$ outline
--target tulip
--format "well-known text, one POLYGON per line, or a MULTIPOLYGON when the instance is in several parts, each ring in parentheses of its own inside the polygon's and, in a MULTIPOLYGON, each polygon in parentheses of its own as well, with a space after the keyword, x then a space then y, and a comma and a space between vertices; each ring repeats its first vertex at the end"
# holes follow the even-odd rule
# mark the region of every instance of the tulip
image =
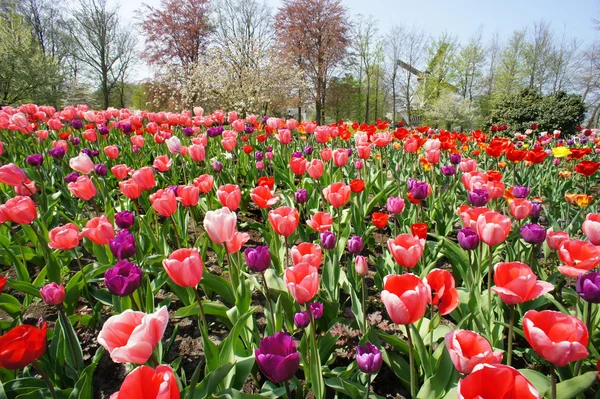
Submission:
POLYGON ((431 294, 430 287, 417 276, 413 274, 404 274, 402 275, 389 275, 384 278, 384 290, 381 294, 381 299, 386 308, 389 315, 393 322, 397 324, 406 325, 414 323, 424 316, 427 306, 431 301, 431 294))
POLYGON ((542 210, 542 205, 540 202, 536 201, 532 201, 532 208, 529 217, 535 220, 537 218, 538 218, 542 210))
POLYGON ((221 162, 217 161, 213 162, 211 166, 212 166, 214 172, 217 173, 221 173, 222 169, 223 169, 223 165, 221 162))
POLYGON ((293 338, 289 335, 283 332, 279 332, 272 336, 263 338, 260 343, 259 347, 255 352, 256 361, 261 371, 267 379, 276 384, 289 380, 295 375, 299 368, 300 362, 300 356, 298 352, 293 338))
POLYGON ((424 240, 427 238, 427 234, 428 228, 427 224, 423 223, 415 223, 410 226, 411 231, 411 234, 414 236, 424 240))
POLYGON ((356 255, 361 253, 363 249, 363 241, 361 237, 357 236, 351 236, 347 243, 347 248, 350 253, 356 255))
POLYGON ((42 357, 46 350, 46 337, 47 325, 44 321, 40 328, 26 324, 22 324, 15 327, 0 337, 0 368, 11 370, 21 369, 42 357))
POLYGON ((43 155, 41 154, 33 154, 26 157, 26 163, 30 165, 31 166, 37 167, 42 165, 43 161, 43 155))
POLYGON ((80 234, 77 226, 69 222, 68 224, 61 226, 56 227, 49 232, 49 239, 50 241, 48 245, 51 248, 63 250, 68 250, 77 247, 79 244, 80 238, 80 234))
POLYGON ((411 193, 413 197, 417 200, 422 200, 427 198, 431 193, 431 187, 428 183, 422 182, 415 182, 411 190, 411 193))
POLYGON ((387 201, 387 212, 394 215, 401 214, 403 211, 405 207, 405 200, 400 197, 389 197, 387 201))
POLYGON ((123 229, 127 229, 133 226, 133 225, 135 221, 134 215, 132 212, 126 211, 120 211, 122 212, 118 212, 115 216, 115 223, 119 228, 123 229))
POLYGON ((489 195, 487 191, 482 189, 476 189, 474 190, 469 192, 468 195, 468 199, 471 204, 476 207, 482 207, 486 205, 489 201, 489 195))
POLYGON ((148 314, 128 309, 119 315, 111 316, 104 324, 97 338, 99 344, 103 346, 110 354, 112 360, 117 363, 128 363, 145 364, 150 358, 155 348, 161 340, 169 320, 167 308, 163 306, 152 314, 148 314))
POLYGON ((133 235, 127 230, 121 230, 109 243, 109 247, 112 253, 116 258, 120 260, 127 259, 133 256, 136 252, 135 239, 133 235))
POLYGON ((443 175, 446 176, 454 176, 456 173, 456 169, 454 166, 450 165, 443 165, 445 166, 441 166, 440 170, 443 175))
POLYGON ((319 302, 313 302, 309 304, 309 310, 315 320, 319 319, 323 316, 324 310, 323 304, 319 302))
POLYGON ((166 365, 159 365, 156 369, 146 366, 140 366, 127 375, 124 380, 119 391, 111 395, 110 399, 180 399, 180 391, 177 383, 177 379, 171 368, 166 365))
POLYGON ((399 234, 396 238, 388 240, 388 248, 397 263, 402 267, 411 268, 415 267, 418 263, 424 251, 424 240, 420 239, 409 234, 399 234))
POLYGON ((175 193, 171 190, 164 190, 162 189, 152 194, 151 194, 149 198, 153 208, 156 212, 162 216, 166 217, 170 217, 176 212, 177 208, 177 202, 175 193))
POLYGON ((584 323, 574 316, 568 315, 555 311, 548 310, 542 311, 531 310, 524 314, 523 323, 523 332, 527 341, 536 352, 542 357, 554 365, 561 367, 566 366, 568 363, 586 358, 589 354, 587 349, 588 341, 588 331, 584 323))
POLYGON ((374 212, 372 215, 372 221, 373 225, 379 229, 384 229, 387 225, 389 217, 389 215, 385 213, 378 212, 374 212))
POLYGON ((194 179, 194 180, 193 184, 199 188, 200 192, 201 192, 205 194, 209 193, 212 189, 214 184, 214 178, 213 176, 208 174, 204 174, 194 179))
POLYGON ((127 165, 123 164, 118 164, 120 165, 116 165, 111 168, 111 171, 115 177, 119 180, 123 180, 127 177, 131 170, 127 165))
POLYGON ((320 233, 328 230, 332 227, 333 223, 333 219, 330 214, 322 212, 318 212, 310 219, 306 221, 307 225, 316 231, 320 233))
POLYGON ((248 248, 244 251, 244 255, 248 269, 254 272, 262 273, 271 266, 271 258, 268 246, 258 246, 254 248, 248 248))
POLYGON ((336 237, 334 233, 329 231, 328 231, 321 233, 320 237, 321 241, 321 245, 324 249, 331 250, 335 248, 336 246, 336 237))
POLYGON ((596 246, 600 246, 600 214, 588 214, 585 220, 582 225, 582 229, 584 233, 590 242, 596 246))
POLYGON ((600 264, 600 248, 588 242, 577 240, 564 240, 558 250, 559 259, 565 264, 558 267, 559 272, 566 276, 575 277, 592 269, 600 264))
POLYGON ((338 208, 343 206, 350 200, 351 187, 341 182, 337 182, 330 185, 323 190, 323 194, 325 198, 334 208, 338 208))
POLYGON ((234 231, 234 233, 231 240, 227 241, 225 244, 228 253, 230 254, 239 252, 244 244, 250 239, 250 235, 244 232, 234 231))
POLYGON ((163 260, 163 266, 166 272, 173 281, 176 284, 181 287, 196 287, 201 281, 204 268, 203 263, 198 250, 194 249, 182 248, 171 253, 167 259, 163 260))
POLYGON ((459 380, 457 388, 457 399, 478 399, 482 398, 489 399, 541 399, 540 395, 534 387, 527 379, 524 375, 512 367, 500 364, 479 364, 474 369, 472 373, 463 379, 459 380))
POLYGON ((456 165, 460 163, 462 158, 460 154, 452 153, 449 158, 451 164, 456 165))
POLYGON ((536 276, 528 266, 520 262, 502 262, 495 265, 494 270, 494 280, 495 286, 491 289, 497 293, 506 304, 511 305, 519 304, 533 300, 540 296, 553 290, 554 286, 550 283, 537 280, 536 276))
POLYGON ((308 193, 306 189, 298 189, 295 193, 295 198, 297 203, 300 204, 306 203, 308 200, 308 193))
POLYGON ((497 364, 502 362, 503 355, 503 351, 494 351, 488 341, 474 331, 464 330, 455 330, 445 335, 445 343, 452 362, 458 372, 465 375, 470 374, 477 365, 486 363, 489 364, 497 364))
POLYGON ((228 184, 218 188, 217 192, 217 196, 222 206, 227 207, 232 211, 238 210, 241 200, 241 191, 238 185, 228 184))
POLYGON ((276 233, 285 237, 290 236, 294 232, 298 225, 299 221, 299 214, 297 210, 293 208, 285 206, 269 211, 268 218, 270 223, 272 227, 276 233))
POLYGON ((6 284, 8 281, 8 279, 4 277, 0 276, 0 294, 1 296, 3 291, 4 291, 6 284))
POLYGON ((108 172, 108 170, 105 164, 100 163, 100 164, 95 165, 94 172, 99 176, 106 176, 108 172))
POLYGON ((316 296, 319 288, 319 276, 317 268, 308 263, 302 262, 294 266, 286 268, 284 278, 287 287, 290 292, 297 302, 301 305, 310 301, 316 296))
POLYGON ((536 245, 543 243, 546 237, 546 230, 542 227, 536 224, 528 224, 524 226, 520 229, 520 233, 524 240, 528 243, 536 245))
POLYGON ((299 328, 303 329, 307 327, 310 323, 310 315, 308 311, 304 311, 306 312, 299 312, 295 313, 294 318, 294 324, 299 328))
POLYGON ((44 302, 49 305, 58 305, 63 303, 65 298, 65 288, 63 285, 59 285, 55 282, 51 282, 40 289, 40 294, 44 302))
POLYGON ((142 270, 136 265, 125 260, 121 260, 115 264, 116 265, 105 272, 104 279, 105 284, 110 293, 121 297, 130 295, 138 288, 141 286, 142 280, 142 270))
POLYGON ((87 238, 93 242, 99 245, 106 245, 113 239, 115 235, 113 226, 110 222, 106 216, 102 215, 102 216, 91 219, 86 225, 86 227, 82 230, 82 234, 87 238))
POLYGON ((18 196, 11 198, 4 204, 0 206, 0 213, 7 219, 14 223, 23 225, 26 224, 30 224, 37 218, 37 212, 33 200, 27 196, 18 196))
POLYGON ((595 272, 589 272, 584 274, 580 274, 577 279, 576 290, 580 297, 589 303, 600 303, 600 274, 595 272))
POLYGON ((512 188, 512 193, 515 198, 527 198, 530 192, 530 189, 526 187, 522 186, 516 186, 512 188))
POLYGON ((459 244, 463 249, 468 250, 472 250, 476 249, 479 244, 479 238, 477 234, 473 229, 469 228, 464 228, 459 230, 457 237, 459 244))
POLYGON ((432 305, 437 307, 442 316, 450 313, 459 306, 459 301, 458 292, 455 287, 455 279, 449 271, 440 269, 434 269, 426 276, 425 281, 430 287, 432 294, 432 305))
POLYGON ((292 171, 295 175, 300 176, 304 174, 306 172, 307 168, 307 163, 306 159, 302 157, 300 152, 300 157, 292 157, 289 164, 292 171))
POLYGON ((567 233, 563 231, 559 231, 555 232, 551 230, 548 230, 546 234, 546 241, 550 249, 554 250, 558 250, 561 244, 565 241, 570 239, 569 235, 567 233))
POLYGON ((153 168, 149 167, 143 167, 133 173, 133 179, 140 189, 144 191, 149 190, 156 185, 153 168))
POLYGON ((71 193, 78 198, 82 200, 87 201, 93 198, 97 194, 97 190, 94 184, 90 178, 86 176, 79 176, 75 182, 68 183, 68 188, 71 193))
POLYGON ((360 370, 365 373, 370 374, 375 374, 381 369, 383 362, 382 354, 377 347, 369 342, 366 342, 364 346, 362 345, 358 345, 356 351, 356 358, 357 364, 360 370))
POLYGON ((476 227, 480 240, 491 247, 495 246, 503 242, 509 235, 511 228, 511 222, 509 217, 493 211, 489 211, 482 214, 477 218, 476 227))
POLYGON ((226 207, 224 207, 215 211, 208 211, 205 216, 204 221, 204 227, 211 240, 216 244, 223 244, 231 240, 233 237, 237 220, 236 214, 226 207))
POLYGON ((322 161, 318 159, 313 159, 313 160, 306 163, 306 170, 309 176, 314 179, 317 180, 321 177, 324 171, 324 166, 322 161))
POLYGON ((69 162, 69 166, 74 170, 84 175, 91 173, 94 169, 94 164, 90 157, 85 153, 81 152, 77 157, 71 158, 69 162))
POLYGON ((117 159, 119 155, 119 151, 118 147, 114 145, 112 145, 104 147, 104 151, 108 158, 113 159, 117 159))
POLYGON ((295 266, 301 263, 307 263, 313 266, 318 269, 322 261, 322 252, 320 247, 316 245, 311 243, 306 242, 292 247, 291 252, 292 261, 295 266))
POLYGON ((262 185, 254 188, 251 192, 250 197, 259 208, 263 209, 271 207, 278 202, 278 198, 274 197, 269 187, 262 185))
POLYGON ((338 167, 342 167, 346 165, 348 161, 349 156, 348 152, 344 149, 337 149, 333 152, 333 156, 334 164, 338 167))
POLYGON ((510 211, 513 216, 518 220, 522 220, 528 217, 532 209, 532 202, 525 199, 514 199, 510 204, 510 211))
POLYGON ((355 270, 358 275, 362 277, 366 276, 368 273, 368 262, 366 257, 362 256, 356 256, 355 261, 355 270))

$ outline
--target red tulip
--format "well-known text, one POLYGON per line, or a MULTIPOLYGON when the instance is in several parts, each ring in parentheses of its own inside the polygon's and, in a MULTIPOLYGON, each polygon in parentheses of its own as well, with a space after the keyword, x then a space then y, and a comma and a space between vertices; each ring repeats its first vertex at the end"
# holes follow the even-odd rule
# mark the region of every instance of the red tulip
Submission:
POLYGON ((122 180, 126 178, 130 172, 134 171, 126 165, 124 164, 118 164, 120 165, 116 165, 111 168, 111 171, 115 177, 119 180, 122 180))
POLYGON ((411 225, 411 231, 412 235, 424 240, 427 238, 427 234, 428 228, 427 224, 423 223, 416 223, 411 225))
POLYGON ((170 367, 166 365, 159 365, 156 369, 146 366, 141 366, 137 368, 127 376, 123 382, 119 391, 111 395, 110 399, 180 399, 180 392, 175 375, 170 367))
POLYGON ((185 207, 193 207, 197 205, 199 200, 199 188, 193 185, 187 186, 182 185, 178 187, 176 199, 185 207))
POLYGON ((301 157, 299 158, 291 158, 290 162, 289 164, 291 169, 294 174, 299 176, 304 174, 307 170, 307 161, 305 158, 301 157))
POLYGON ((291 256, 293 264, 297 265, 301 263, 307 263, 313 266, 318 269, 320 267, 322 260, 322 251, 320 247, 316 245, 311 243, 306 242, 292 247, 291 252, 291 256))
POLYGON ((153 163, 154 168, 160 172, 165 172, 169 170, 172 164, 172 160, 166 155, 163 155, 156 157, 153 163))
POLYGON ((16 327, 0 337, 0 368, 11 370, 21 369, 39 359, 46 352, 46 335, 47 325, 44 321, 40 329, 31 325, 23 324, 16 327))
POLYGON ((489 246, 495 246, 503 242, 509 235, 511 228, 511 221, 509 217, 493 211, 492 211, 481 214, 477 219, 476 230, 480 239, 489 246))
POLYGON ((163 266, 168 276, 172 279, 174 283, 181 287, 196 287, 201 281, 204 268, 202 260, 197 249, 182 248, 177 250, 170 254, 168 258, 163 260, 163 266))
POLYGON ((424 240, 420 239, 409 234, 399 234, 396 238, 388 240, 388 249, 398 264, 404 267, 411 268, 415 267, 418 263, 423 253, 424 247, 424 240))
POLYGON ((270 224, 277 234, 287 237, 293 233, 297 227, 299 222, 299 214, 297 210, 293 208, 285 206, 269 211, 268 217, 270 224))
POLYGON ((316 296, 319 286, 319 276, 317 268, 307 263, 300 263, 294 266, 286 268, 284 278, 287 288, 295 299, 301 305, 310 301, 316 296))
POLYGON ((554 286, 550 283, 542 281, 538 281, 536 276, 528 266, 520 262, 502 262, 495 265, 494 270, 494 280, 495 286, 491 289, 497 293, 506 304, 511 305, 519 304, 533 300, 540 296, 553 290, 554 286))
POLYGON ((426 276, 425 281, 430 287, 432 294, 432 305, 437 307, 441 315, 447 315, 459 306, 459 299, 458 292, 455 287, 455 279, 449 271, 440 269, 434 269, 426 276))
POLYGON ((171 189, 164 190, 162 189, 152 194, 151 194, 149 198, 153 208, 160 215, 165 217, 169 217, 174 214, 177 209, 177 202, 175 194, 171 189))
POLYGON ((600 167, 600 162, 596 162, 587 160, 584 160, 575 166, 575 171, 587 177, 589 177, 596 173, 600 167))
POLYGON ((82 232, 84 236, 93 242, 99 245, 105 245, 109 243, 113 239, 115 235, 113 226, 106 216, 102 215, 102 216, 91 219, 86 225, 82 232))
POLYGON ((352 191, 352 192, 357 193, 364 191, 365 187, 365 183, 363 180, 359 179, 355 179, 351 181, 349 185, 352 191))
POLYGON ((117 159, 119 155, 119 151, 118 147, 114 145, 112 145, 104 147, 104 151, 108 158, 113 159, 117 159))
POLYGON ((459 381, 457 389, 457 399, 541 399, 540 395, 531 383, 518 371, 512 367, 500 364, 479 364, 470 375, 459 381))
POLYGON ((383 229, 387 226, 388 218, 389 220, 389 215, 385 213, 378 212, 374 212, 372 215, 372 221, 373 225, 379 229, 383 229))
POLYGON ((542 357, 551 363, 561 367, 566 365, 571 362, 586 358, 589 354, 587 349, 588 341, 588 332, 587 328, 583 322, 574 316, 564 314, 560 312, 548 310, 539 312, 535 310, 531 310, 524 314, 523 323, 523 331, 526 339, 533 349, 542 357))
POLYGON ((331 228, 333 224, 333 220, 332 216, 328 213, 322 212, 316 212, 311 219, 307 220, 307 225, 316 231, 320 233, 327 231, 331 228))
POLYGON ((576 277, 592 269, 600 264, 600 247, 597 247, 588 242, 579 240, 564 240, 561 244, 558 250, 559 259, 565 264, 558 267, 559 272, 567 276, 576 277))
POLYGON ((350 197, 351 188, 347 185, 342 182, 338 182, 332 184, 324 189, 323 190, 323 194, 325 198, 334 208, 338 208, 343 206, 349 201, 350 197))
POLYGON ((238 185, 231 184, 227 184, 218 188, 217 192, 217 196, 222 206, 227 207, 232 211, 236 211, 239 207, 241 200, 241 191, 238 185))
POLYGON ((278 198, 274 197, 270 189, 266 186, 256 186, 251 192, 250 196, 251 198, 259 208, 263 209, 272 207, 274 204, 278 202, 278 198))
POLYGON ((27 196, 17 196, 10 199, 4 204, 0 206, 0 211, 4 216, 7 219, 17 224, 30 224, 37 216, 37 212, 33 200, 27 196))
POLYGON ((431 294, 430 287, 414 274, 405 274, 401 275, 389 275, 384 278, 384 290, 381 294, 381 299, 392 321, 397 324, 411 324, 421 319, 424 315, 428 305, 431 301, 431 294))
POLYGON ((97 194, 97 190, 94 184, 90 178, 86 176, 79 176, 75 182, 68 183, 68 188, 71 193, 78 198, 82 200, 87 201, 93 198, 97 194))
POLYGON ((464 330, 455 330, 445 335, 445 341, 446 347, 450 355, 452 362, 459 373, 464 374, 470 374, 476 365, 485 363, 492 364, 502 363, 503 351, 494 351, 488 341, 474 331, 464 330))

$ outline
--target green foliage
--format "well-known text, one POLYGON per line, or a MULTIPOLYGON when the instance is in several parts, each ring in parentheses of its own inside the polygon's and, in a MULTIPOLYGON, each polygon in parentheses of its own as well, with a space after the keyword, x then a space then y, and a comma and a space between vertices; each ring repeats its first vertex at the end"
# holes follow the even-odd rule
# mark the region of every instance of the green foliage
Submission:
POLYGON ((425 114, 426 120, 428 124, 442 128, 449 129, 462 129, 474 127, 477 116, 476 109, 470 100, 461 98, 452 91, 444 90, 439 97, 432 104, 425 114))
POLYGON ((41 47, 34 38, 29 27, 20 15, 13 13, 9 13, 5 16, 0 18, 0 105, 34 102, 40 104, 51 104, 55 105, 60 101, 61 87, 63 78, 59 67, 52 57, 45 55, 41 47))
POLYGON ((560 129, 568 133, 574 132, 576 126, 582 123, 585 113, 585 106, 580 96, 575 94, 568 94, 562 91, 552 95, 543 95, 533 90, 525 89, 518 93, 505 95, 493 100, 490 106, 490 114, 489 125, 500 124, 508 124, 511 131, 522 131, 530 128, 532 123, 538 123, 541 130, 549 130, 560 129))

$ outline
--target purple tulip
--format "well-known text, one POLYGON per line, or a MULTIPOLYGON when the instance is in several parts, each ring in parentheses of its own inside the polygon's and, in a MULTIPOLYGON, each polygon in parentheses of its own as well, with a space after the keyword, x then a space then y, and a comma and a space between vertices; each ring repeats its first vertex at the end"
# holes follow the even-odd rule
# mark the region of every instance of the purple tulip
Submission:
POLYGON ((102 125, 98 127, 98 130, 101 136, 105 136, 109 134, 110 130, 108 127, 102 125))
POLYGON ((365 373, 370 374, 375 374, 381 369, 383 361, 381 352, 379 351, 377 347, 369 342, 366 342, 364 346, 360 345, 357 347, 356 354, 356 358, 357 364, 360 370, 365 373))
POLYGON ((419 181, 415 178, 409 178, 407 182, 407 189, 410 191, 415 186, 413 185, 419 181))
POLYGON ((252 134, 254 131, 254 127, 252 126, 246 126, 244 130, 245 133, 248 134, 252 134))
POLYGON ((324 249, 331 250, 335 248, 337 239, 334 233, 330 231, 326 231, 326 232, 321 233, 320 237, 321 241, 321 245, 324 249))
POLYGON ((187 127, 183 129, 183 133, 186 137, 190 137, 194 135, 194 131, 193 128, 189 127, 187 127))
POLYGON ((353 236, 348 240, 347 244, 347 248, 350 253, 356 255, 361 253, 363 249, 363 241, 361 237, 357 236, 353 236))
POLYGON ((123 212, 118 212, 115 216, 115 223, 119 228, 123 229, 127 229, 133 226, 135 219, 134 220, 134 215, 132 212, 126 211, 121 211, 123 212))
POLYGON ((469 192, 468 195, 468 199, 471 204, 476 207, 482 207, 486 205, 489 201, 489 195, 487 191, 482 189, 476 189, 474 190, 469 192))
POLYGON ((74 146, 79 146, 80 142, 81 144, 81 139, 78 137, 69 136, 71 137, 69 139, 74 146))
POLYGON ((255 154, 255 160, 258 161, 262 161, 264 157, 264 153, 261 151, 256 151, 255 154))
POLYGON ((297 327, 303 329, 307 327, 310 323, 310 317, 309 313, 306 311, 304 312, 299 312, 295 313, 294 318, 294 322, 297 327))
POLYGON ((65 182, 70 183, 75 182, 80 175, 78 172, 71 172, 73 173, 69 173, 64 179, 65 182))
POLYGON ((464 228, 459 230, 457 237, 459 244, 463 249, 468 250, 473 250, 478 247, 479 242, 479 238, 477 234, 473 229, 469 228, 464 228))
POLYGON ((542 209, 542 205, 540 202, 536 201, 532 201, 532 209, 531 209, 529 217, 533 219, 537 218, 540 214, 542 209))
POLYGON ((26 157, 26 163, 30 165, 31 166, 37 167, 42 165, 43 161, 43 155, 39 154, 33 154, 26 157))
POLYGON ((83 126, 82 121, 78 119, 74 119, 71 123, 71 127, 74 129, 81 129, 83 126))
POLYGON ((294 158, 301 158, 303 157, 303 153, 300 151, 296 151, 292 153, 291 157, 294 158))
POLYGON ((537 224, 531 223, 533 224, 528 224, 524 226, 520 229, 520 233, 522 237, 527 243, 534 244, 540 244, 545 241, 546 235, 546 229, 537 224))
POLYGON ((120 230, 117 234, 109 243, 110 250, 117 259, 121 260, 131 258, 136 252, 135 239, 133 235, 127 230, 120 230))
POLYGON ((444 165, 446 166, 441 166, 440 170, 444 176, 452 176, 456 174, 456 168, 452 165, 444 165))
POLYGON ((295 198, 297 203, 299 204, 306 203, 308 200, 308 193, 306 189, 298 189, 295 193, 295 198))
POLYGON ((142 280, 142 270, 135 264, 125 260, 120 260, 114 267, 107 270, 104 277, 106 286, 111 294, 123 297, 132 294, 136 289, 140 287, 142 280))
POLYGON ((300 363, 300 356, 298 352, 293 338, 289 335, 283 332, 279 332, 272 336, 263 338, 260 343, 259 348, 255 352, 256 361, 260 369, 267 379, 276 384, 286 381, 292 378, 298 370, 300 363))
POLYGON ((105 164, 100 163, 95 165, 94 169, 97 175, 102 176, 106 176, 108 170, 105 164))
POLYGON ((304 154, 307 155, 311 155, 313 152, 313 147, 309 145, 308 145, 306 146, 305 146, 304 150, 304 154))
POLYGON ((600 303, 600 274, 595 272, 589 272, 579 275, 576 286, 576 290, 580 297, 586 301, 590 303, 600 303))
POLYGON ((462 159, 462 156, 459 154, 450 154, 450 162, 451 164, 456 165, 460 163, 462 159))
POLYGON ((91 149, 89 148, 83 148, 81 151, 81 152, 86 154, 87 155, 91 158, 93 158, 93 153, 91 149))
POLYGON ((56 147, 49 150, 49 155, 56 159, 59 159, 64 157, 66 153, 63 147, 56 147))
POLYGON ((223 165, 221 162, 217 161, 216 161, 212 163, 212 167, 214 172, 217 173, 221 173, 222 169, 223 169, 223 165))
POLYGON ((244 252, 244 256, 249 270, 256 272, 263 272, 270 267, 271 263, 271 259, 268 246, 258 246, 254 248, 248 247, 244 252))
POLYGON ((422 200, 428 197, 430 193, 430 186, 425 182, 415 182, 411 190, 412 195, 414 198, 418 200, 422 200))
POLYGON ((309 304, 309 309, 315 320, 316 320, 320 319, 323 315, 324 309, 323 304, 319 302, 313 302, 309 304))
POLYGON ((512 193, 515 198, 527 198, 530 192, 530 188, 523 186, 514 186, 512 190, 512 193))

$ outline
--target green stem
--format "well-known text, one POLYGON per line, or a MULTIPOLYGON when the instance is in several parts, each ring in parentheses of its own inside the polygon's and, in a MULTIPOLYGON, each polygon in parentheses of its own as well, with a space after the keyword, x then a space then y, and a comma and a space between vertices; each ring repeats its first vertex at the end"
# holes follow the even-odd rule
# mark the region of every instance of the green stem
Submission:
POLYGON ((54 387, 51 381, 48 376, 43 370, 42 368, 36 360, 34 363, 33 361, 33 366, 40 375, 48 387, 51 395, 53 399, 56 399, 57 397, 54 387))
POLYGON ((416 398, 416 389, 415 376, 414 363, 413 344, 410 329, 410 325, 405 325, 408 343, 409 355, 410 377, 410 386, 411 398, 414 399, 416 398))
MULTIPOLYGON (((79 363, 79 358, 76 354, 76 345, 73 341, 73 336, 67 331, 64 331, 65 334, 69 343, 72 355, 74 359, 76 368, 78 372, 83 369, 83 365, 79 363)), ((65 325, 62 327, 66 330, 67 326, 66 323, 70 323, 64 311, 64 306, 63 308, 62 304, 57 306, 59 311, 59 316, 63 325, 65 325)))
POLYGON ((367 378, 366 388, 365 391, 366 391, 365 395, 365 399, 368 399, 369 397, 370 392, 371 378, 371 373, 368 373, 367 378))
POLYGON ((273 332, 277 331, 276 330, 275 322, 274 318, 274 314, 270 297, 270 293, 269 288, 267 284, 264 272, 261 272, 263 278, 263 282, 265 289, 265 297, 270 314, 270 316, 272 327, 273 332))
POLYGON ((171 222, 172 220, 175 235, 177 246, 177 248, 181 248, 181 242, 178 231, 176 222, 175 221, 173 214, 170 216, 171 222))
POLYGON ((489 245, 489 260, 487 278, 487 297, 489 318, 490 331, 491 333, 492 318, 493 318, 492 314, 491 301, 491 294, 493 266, 493 247, 489 245))
POLYGON ((289 384, 289 380, 288 382, 287 380, 283 382, 286 391, 287 397, 288 399, 292 399, 291 390, 289 384))
POLYGON ((551 363, 550 365, 551 381, 551 399, 556 399, 556 377, 555 368, 554 364, 551 363))
POLYGON ((208 340, 208 331, 206 319, 200 295, 197 289, 193 288, 199 307, 200 311, 200 316, 199 325, 201 322, 200 329, 201 327, 203 337, 208 340))
POLYGON ((511 367, 512 361, 512 355, 513 339, 514 317, 514 305, 509 305, 510 311, 510 320, 509 329, 507 353, 507 365, 511 367))
POLYGON ((367 317, 366 300, 366 287, 365 278, 363 275, 362 280, 362 299, 363 319, 363 327, 364 329, 363 334, 364 336, 367 332, 368 328, 367 327, 367 320, 366 322, 367 317))

